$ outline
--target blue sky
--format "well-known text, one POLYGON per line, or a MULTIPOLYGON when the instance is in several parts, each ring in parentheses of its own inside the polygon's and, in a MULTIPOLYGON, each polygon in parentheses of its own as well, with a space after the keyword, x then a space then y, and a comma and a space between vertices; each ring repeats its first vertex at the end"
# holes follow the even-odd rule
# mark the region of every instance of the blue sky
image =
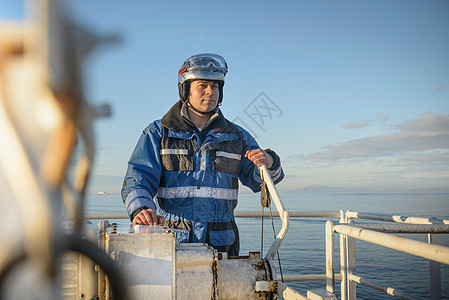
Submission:
MULTIPOLYGON (((94 104, 110 103, 114 115, 108 119, 101 119, 95 125, 98 147, 90 191, 119 192, 129 157, 143 128, 166 112, 177 99, 177 71, 185 59, 194 54, 213 51, 224 56, 229 66, 222 110, 227 118, 241 124, 254 134, 262 148, 273 148, 281 157, 286 177, 279 187, 281 191, 293 191, 312 186, 331 186, 341 190, 362 192, 418 190, 449 191, 449 2, 445 0, 433 1, 395 0, 347 1, 138 1, 71 0, 66 4, 75 20, 100 35, 121 34, 121 43, 100 48, 85 61, 85 95, 94 104)), ((21 18, 21 2, 2 0, 0 4, 0 17, 21 18)))

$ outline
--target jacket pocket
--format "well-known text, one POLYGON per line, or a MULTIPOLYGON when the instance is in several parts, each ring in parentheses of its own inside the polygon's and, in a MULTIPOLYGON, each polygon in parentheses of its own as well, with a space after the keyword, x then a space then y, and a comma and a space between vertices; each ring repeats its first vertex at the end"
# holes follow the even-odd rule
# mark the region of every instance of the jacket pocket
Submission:
POLYGON ((160 154, 162 163, 162 167, 163 171, 193 171, 193 160, 191 155, 189 155, 189 149, 161 149, 160 154))
POLYGON ((234 220, 227 222, 208 222, 207 227, 206 243, 211 245, 220 252, 227 252, 229 256, 239 255, 239 234, 237 226, 234 220))
POLYGON ((221 231, 210 231, 209 234, 210 244, 213 246, 229 246, 235 243, 235 234, 233 230, 223 230, 221 231))
POLYGON ((216 172, 223 172, 230 173, 236 175, 238 175, 240 166, 241 159, 241 155, 242 154, 223 151, 215 150, 213 156, 214 156, 213 161, 213 170, 216 172))

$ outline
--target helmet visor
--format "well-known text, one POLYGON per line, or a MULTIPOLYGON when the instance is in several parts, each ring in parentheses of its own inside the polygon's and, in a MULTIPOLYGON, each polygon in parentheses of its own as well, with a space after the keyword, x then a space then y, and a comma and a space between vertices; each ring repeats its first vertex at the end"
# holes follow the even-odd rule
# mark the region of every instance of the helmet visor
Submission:
POLYGON ((214 54, 204 53, 206 54, 201 54, 195 55, 186 60, 184 64, 185 68, 181 68, 180 73, 184 73, 181 71, 192 73, 204 71, 209 72, 217 72, 226 75, 228 69, 226 61, 220 55, 214 54))

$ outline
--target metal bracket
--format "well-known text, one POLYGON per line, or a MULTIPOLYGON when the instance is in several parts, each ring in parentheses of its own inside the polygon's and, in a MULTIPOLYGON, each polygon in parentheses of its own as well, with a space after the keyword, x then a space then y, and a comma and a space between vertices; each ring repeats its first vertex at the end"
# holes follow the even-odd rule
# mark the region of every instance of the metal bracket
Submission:
POLYGON ((276 281, 256 281, 255 284, 255 291, 258 292, 268 292, 277 293, 278 282, 276 281))

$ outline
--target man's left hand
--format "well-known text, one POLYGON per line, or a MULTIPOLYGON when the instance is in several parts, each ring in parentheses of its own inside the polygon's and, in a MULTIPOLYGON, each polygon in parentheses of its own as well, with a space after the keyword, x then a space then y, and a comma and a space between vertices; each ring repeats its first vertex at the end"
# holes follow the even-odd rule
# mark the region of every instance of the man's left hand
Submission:
POLYGON ((263 165, 266 165, 267 169, 271 167, 273 163, 273 158, 267 153, 263 150, 259 148, 260 149, 251 150, 246 152, 245 157, 246 157, 259 167, 263 165))

